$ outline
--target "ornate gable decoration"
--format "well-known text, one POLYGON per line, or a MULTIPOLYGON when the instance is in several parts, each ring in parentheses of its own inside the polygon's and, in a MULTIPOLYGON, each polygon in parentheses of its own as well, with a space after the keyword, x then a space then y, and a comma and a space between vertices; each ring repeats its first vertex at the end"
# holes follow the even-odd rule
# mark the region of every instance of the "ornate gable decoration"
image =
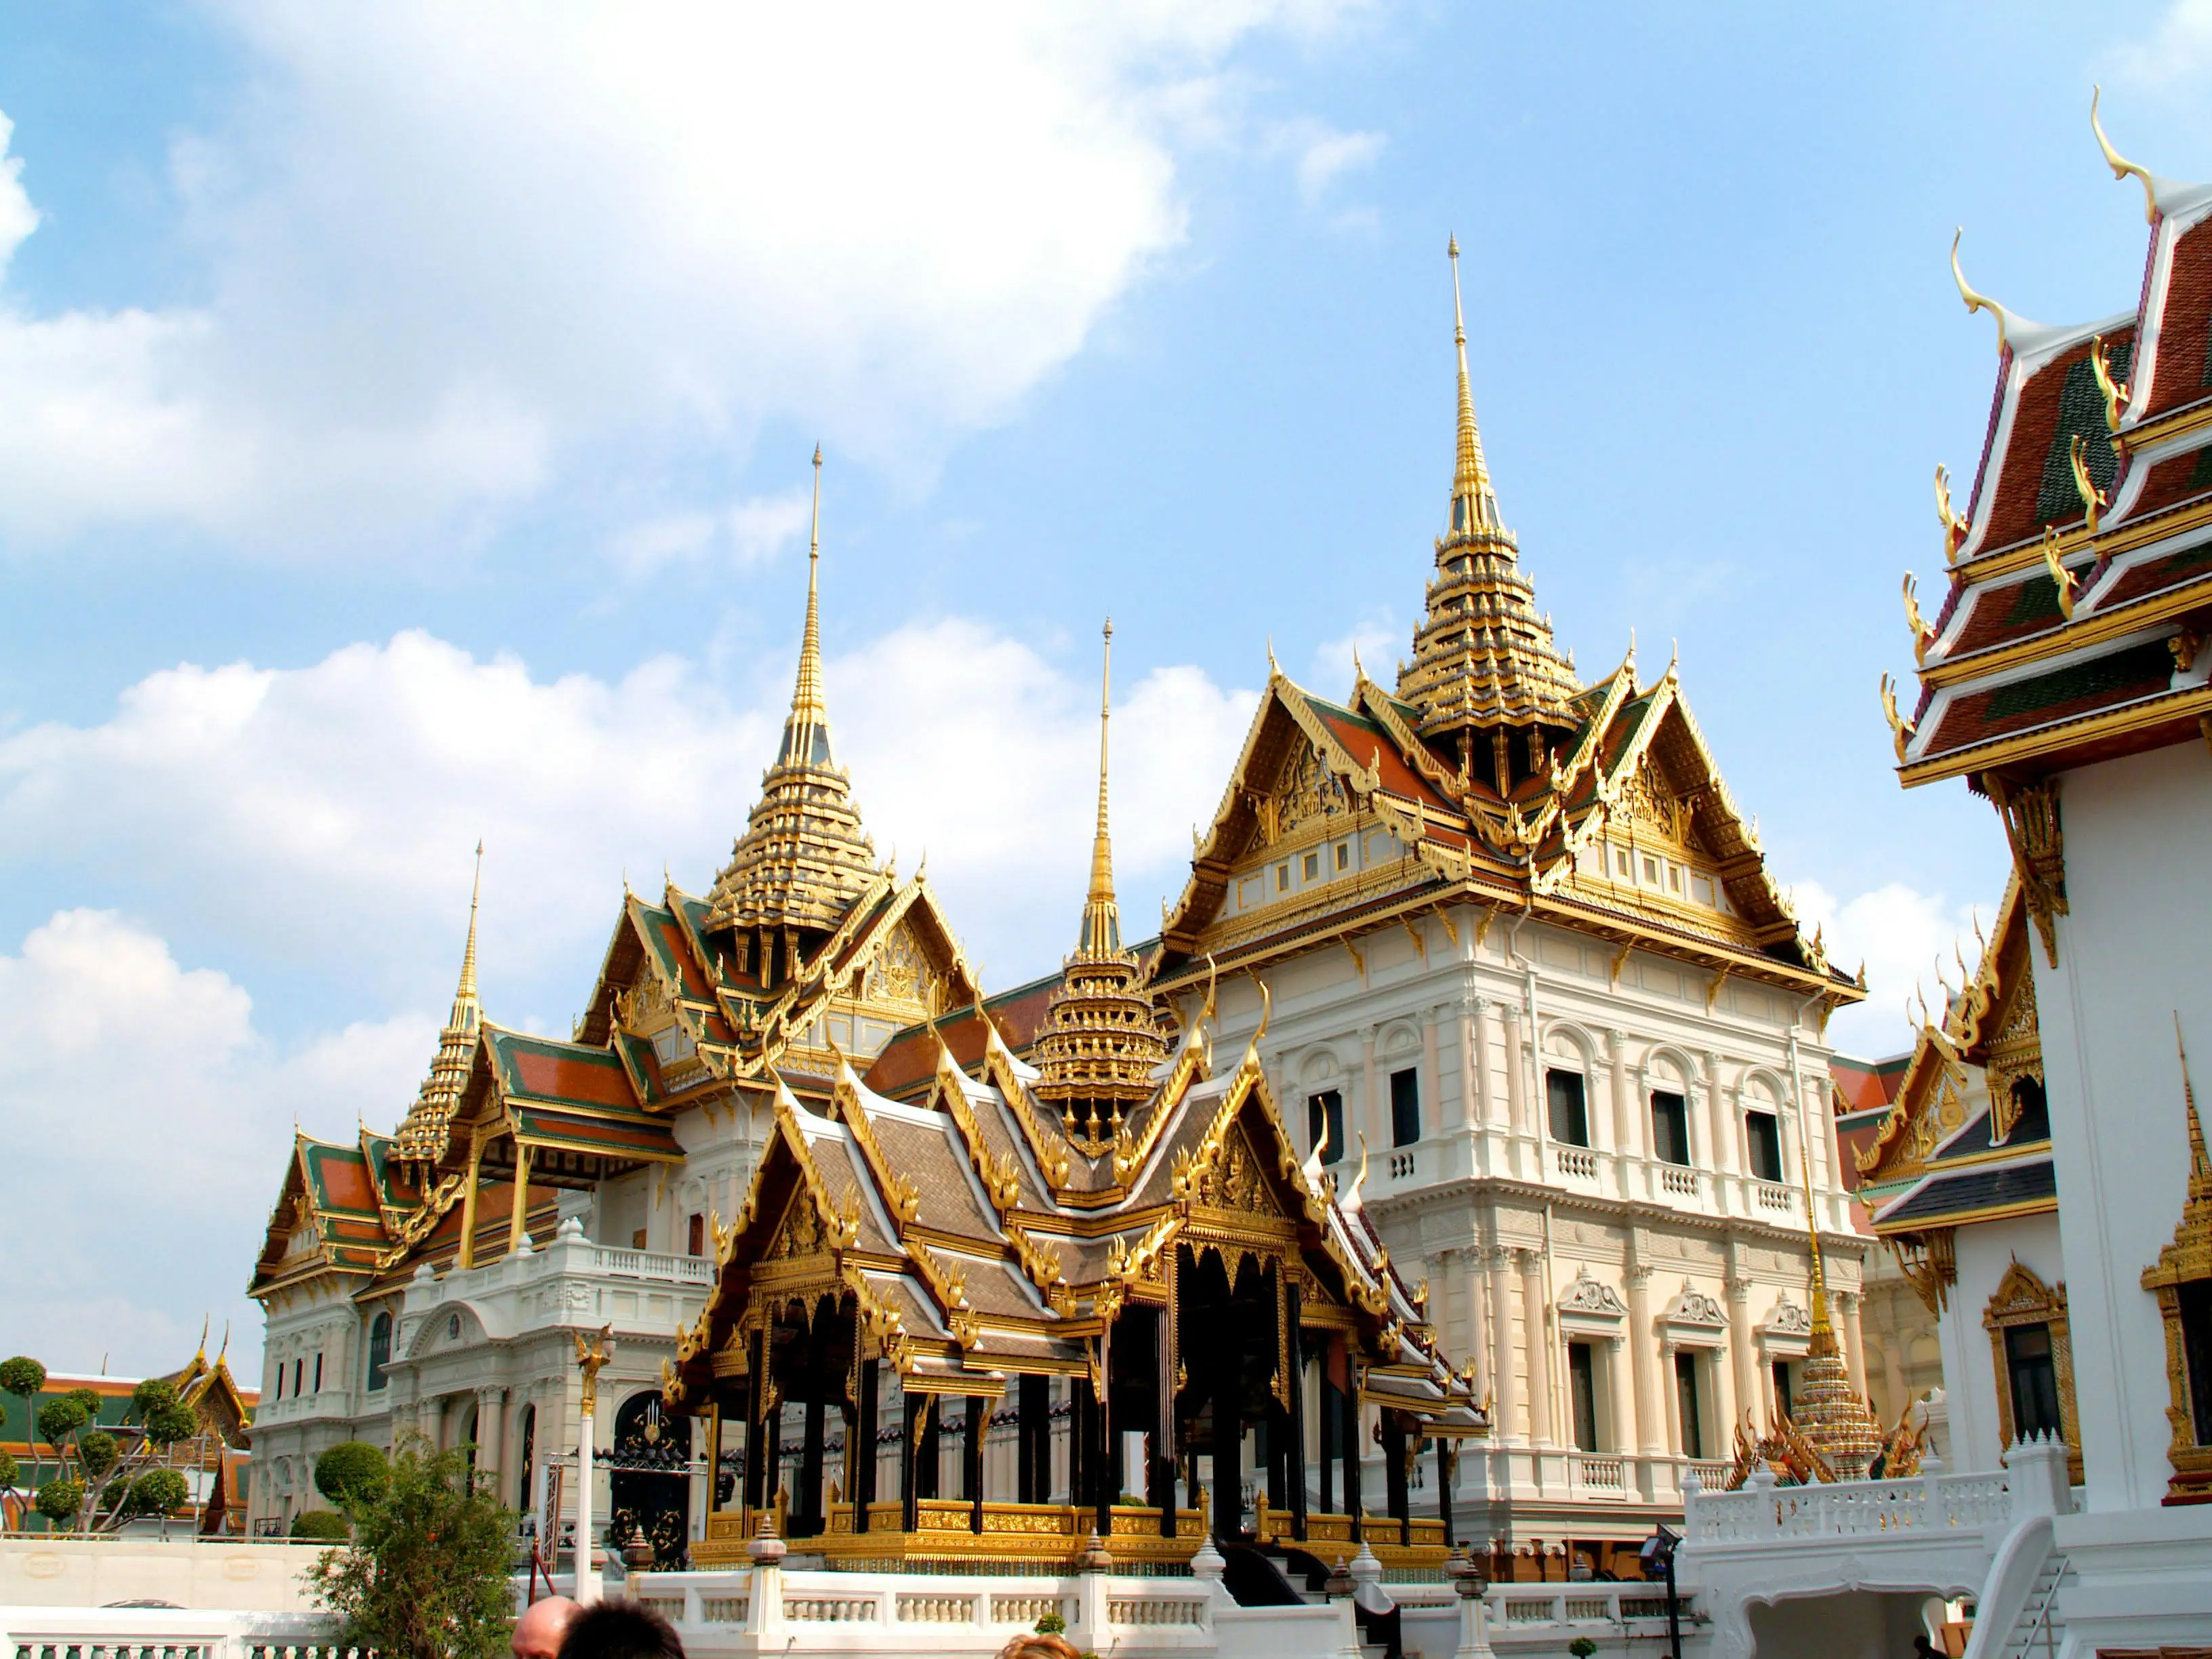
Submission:
POLYGON ((1612 1319, 1625 1317, 1627 1310, 1616 1292, 1611 1287, 1591 1278, 1586 1267, 1579 1270, 1577 1279, 1559 1298, 1556 1307, 1559 1312, 1612 1319))
POLYGON ((795 1185, 783 1217, 763 1258, 769 1261, 785 1261, 816 1256, 830 1250, 833 1243, 823 1224, 811 1193, 803 1182, 795 1185))
POLYGON ((1219 1153, 1202 1168, 1194 1194, 1199 1203, 1278 1218, 1285 1214, 1263 1173, 1261 1163, 1241 1124, 1225 1136, 1219 1153))
POLYGON ((1662 1322, 1675 1324, 1718 1328, 1726 1326, 1726 1316, 1717 1299, 1695 1289, 1686 1282, 1681 1290, 1661 1314, 1662 1322))
POLYGON ((1310 742, 1306 742, 1288 766, 1274 793, 1260 797, 1255 803, 1262 844, 1269 846, 1310 826, 1328 819, 1350 816, 1355 805, 1343 779, 1328 765, 1310 742))
POLYGON ((1647 750, 1629 777, 1621 783, 1611 810, 1613 825, 1621 830, 1653 836, 1684 851, 1705 851, 1695 830, 1694 817, 1699 798, 1696 792, 1679 796, 1662 779, 1654 761, 1647 750))
POLYGON ((1809 1337, 1812 1328, 1811 1316, 1806 1308, 1792 1302, 1785 1293, 1776 1303, 1759 1328, 1770 1335, 1790 1337, 1809 1337))
POLYGON ((2022 1079, 2032 1079, 2039 1089, 2044 1085, 2044 1067, 2033 970, 2023 957, 1997 1033, 1989 1042, 1987 1082, 1992 1119, 1992 1141, 2000 1145, 2008 1141, 2022 1113, 2014 1089, 2022 1079))
POLYGON ((945 1013, 950 1005, 951 991, 945 978, 933 963, 908 918, 902 920, 890 931, 872 957, 866 988, 868 999, 906 1003, 921 1009, 933 1017, 945 1013))

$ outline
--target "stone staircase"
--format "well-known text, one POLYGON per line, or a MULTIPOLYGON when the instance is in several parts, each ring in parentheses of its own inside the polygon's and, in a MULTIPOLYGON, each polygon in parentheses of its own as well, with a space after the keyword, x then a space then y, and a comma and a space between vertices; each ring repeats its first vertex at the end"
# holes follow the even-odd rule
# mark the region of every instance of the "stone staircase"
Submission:
POLYGON ((2053 1551, 2045 1559, 2001 1651, 2002 1659, 2055 1659, 2065 1647, 2066 1627, 2053 1602, 2068 1566, 2066 1557, 2053 1551))

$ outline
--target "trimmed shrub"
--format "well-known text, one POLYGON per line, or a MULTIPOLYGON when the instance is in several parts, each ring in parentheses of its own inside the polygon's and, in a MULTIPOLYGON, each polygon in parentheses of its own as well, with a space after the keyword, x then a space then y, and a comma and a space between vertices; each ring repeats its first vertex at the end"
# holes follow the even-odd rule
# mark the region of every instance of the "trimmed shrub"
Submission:
POLYGON ((343 1541, 350 1538, 350 1530, 343 1516, 333 1510, 319 1509, 304 1511, 294 1519, 289 1530, 289 1536, 296 1540, 313 1540, 328 1541, 343 1541))
POLYGON ((372 1443, 349 1440, 329 1448, 315 1461, 314 1480, 317 1490, 343 1511, 377 1501, 390 1485, 390 1463, 382 1449, 372 1443))

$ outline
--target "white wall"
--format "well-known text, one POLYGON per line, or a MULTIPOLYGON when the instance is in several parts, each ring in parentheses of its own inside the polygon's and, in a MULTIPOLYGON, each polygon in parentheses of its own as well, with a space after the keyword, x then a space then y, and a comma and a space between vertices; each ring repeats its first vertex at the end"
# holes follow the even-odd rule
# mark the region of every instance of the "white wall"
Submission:
POLYGON ((270 1612, 306 1611, 315 1606, 303 1577, 320 1556, 322 1548, 280 1543, 122 1538, 46 1538, 12 1540, 0 1551, 0 1606, 97 1607, 129 1600, 160 1600, 191 1608, 270 1612))
POLYGON ((2002 1449, 2011 1440, 2010 1425, 2001 1419, 1992 1347, 1983 1318, 1989 1302, 2015 1258, 2054 1287, 2065 1278, 2057 1217, 2041 1215, 1962 1226, 1955 1233, 1957 1279, 1939 1324, 1949 1433, 1947 1463, 1953 1470, 1992 1472, 2000 1468, 2002 1449))
POLYGON ((2058 919, 2059 962, 2054 971, 2036 943, 2033 951, 2064 1236, 2073 1347, 2090 1509, 2100 1510, 2156 1507, 2170 1473, 2164 1335, 2154 1296, 2140 1288, 2140 1274, 2171 1239, 2185 1194, 2187 1162, 2182 1080, 2175 1045, 2175 1015, 2193 1049, 2191 1073, 2212 1081, 2212 983, 2198 957, 2212 929, 2212 888, 2205 866, 2212 817, 2212 757, 2193 742, 2062 775, 2060 801, 2070 915, 2058 919))

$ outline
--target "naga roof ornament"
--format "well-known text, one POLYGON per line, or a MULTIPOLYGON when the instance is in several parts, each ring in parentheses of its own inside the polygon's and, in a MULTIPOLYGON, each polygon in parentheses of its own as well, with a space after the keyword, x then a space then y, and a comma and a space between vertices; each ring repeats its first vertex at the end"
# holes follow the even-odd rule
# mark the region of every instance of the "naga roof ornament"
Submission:
POLYGON ((763 793, 710 895, 710 927, 831 930, 877 875, 875 853, 851 796, 848 774, 836 763, 824 692, 820 644, 818 588, 821 451, 816 448, 808 591, 801 650, 793 700, 777 757, 763 776, 763 793))

